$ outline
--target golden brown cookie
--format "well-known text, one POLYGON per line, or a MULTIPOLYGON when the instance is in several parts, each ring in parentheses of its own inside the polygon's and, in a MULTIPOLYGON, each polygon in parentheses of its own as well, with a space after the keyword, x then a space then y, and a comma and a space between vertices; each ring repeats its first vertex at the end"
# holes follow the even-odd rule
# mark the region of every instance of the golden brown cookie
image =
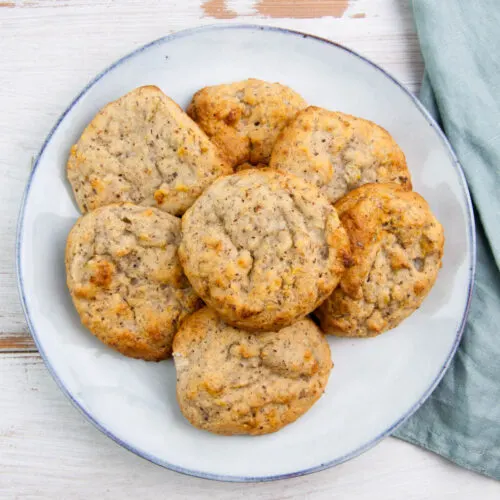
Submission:
POLYGON ((305 108, 307 104, 301 96, 289 88, 278 83, 271 83, 255 79, 203 88, 195 94, 188 108, 188 113, 217 145, 224 151, 232 166, 247 162, 253 164, 268 163, 275 140, 282 129, 300 110, 305 108))
POLYGON ((184 321, 174 340, 174 358, 177 374, 177 398, 182 412, 188 421, 196 427, 218 434, 247 434, 256 435, 275 432, 304 414, 320 397, 324 392, 332 365, 329 346, 318 327, 309 319, 304 319, 279 331, 255 335, 226 325, 212 309, 205 308, 190 316, 184 321))
POLYGON ((75 306, 84 325, 101 341, 127 356, 149 360, 162 360, 171 354, 173 337, 182 319, 200 307, 201 303, 184 275, 177 256, 177 251, 180 238, 180 220, 160 210, 127 204, 106 206, 84 215, 78 220, 68 236, 66 251, 67 283, 75 306))
POLYGON ((108 204, 120 202, 132 202, 139 205, 156 207, 175 215, 180 215, 188 208, 207 186, 220 176, 232 173, 232 169, 222 157, 220 152, 193 121, 183 112, 181 108, 158 88, 153 86, 144 86, 136 89, 104 107, 93 119, 71 150, 67 165, 67 174, 80 210, 86 212, 108 204))
POLYGON ((297 177, 267 169, 246 170, 220 179, 207 189, 182 218, 182 239, 179 251, 180 261, 193 287, 203 300, 220 314, 225 321, 232 325, 251 330, 276 330, 293 323, 315 309, 335 288, 344 270, 344 262, 349 260, 349 244, 347 235, 340 223, 335 210, 316 188, 297 177))
POLYGON ((404 191, 401 186, 394 184, 367 184, 351 192, 336 203, 336 208, 350 238, 352 251, 352 266, 347 269, 338 287, 316 312, 324 332, 340 336, 365 337, 374 336, 395 327, 419 307, 435 282, 441 265, 444 242, 443 228, 432 213, 426 201, 418 193, 404 191))
POLYGON ((319 188, 331 202, 335 202, 353 189, 367 183, 397 183, 407 190, 411 190, 411 180, 404 154, 388 132, 373 122, 342 113, 315 107, 309 107, 298 115, 282 132, 275 143, 269 167, 289 172, 302 177, 319 188))

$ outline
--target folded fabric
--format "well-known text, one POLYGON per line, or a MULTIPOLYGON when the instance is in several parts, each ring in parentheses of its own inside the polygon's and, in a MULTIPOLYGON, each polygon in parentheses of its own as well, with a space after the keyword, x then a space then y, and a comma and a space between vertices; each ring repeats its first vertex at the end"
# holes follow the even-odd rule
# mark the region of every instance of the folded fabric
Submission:
POLYGON ((451 365, 440 384, 422 407, 395 432, 396 436, 438 453, 460 465, 500 480, 500 232, 498 228, 500 220, 500 50, 500 3, 496 0, 457 0, 450 2, 431 0, 413 0, 414 15, 426 70, 420 99, 436 117, 453 146, 464 169, 474 203, 477 229, 477 270, 471 308, 461 344, 451 365))

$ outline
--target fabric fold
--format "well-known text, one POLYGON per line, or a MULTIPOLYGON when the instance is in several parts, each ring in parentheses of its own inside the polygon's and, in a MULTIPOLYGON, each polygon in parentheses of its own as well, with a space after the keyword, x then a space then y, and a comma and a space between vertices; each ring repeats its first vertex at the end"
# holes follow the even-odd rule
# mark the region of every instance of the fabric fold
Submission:
POLYGON ((424 104, 436 118, 453 146, 464 170, 474 203, 477 229, 477 264, 475 286, 468 319, 461 344, 451 365, 440 384, 422 407, 396 431, 394 435, 437 453, 464 467, 500 480, 500 232, 498 228, 500 220, 500 51, 500 5, 496 0, 441 2, 433 0, 413 0, 415 20, 426 69, 420 97, 424 104))

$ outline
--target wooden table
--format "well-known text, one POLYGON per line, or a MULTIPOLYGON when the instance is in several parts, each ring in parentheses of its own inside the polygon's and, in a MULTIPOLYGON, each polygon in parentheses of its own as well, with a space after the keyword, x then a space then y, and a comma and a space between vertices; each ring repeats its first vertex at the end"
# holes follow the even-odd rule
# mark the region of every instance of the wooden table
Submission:
POLYGON ((500 499, 500 484, 460 468, 433 454, 391 437, 360 457, 333 469, 301 478, 265 484, 238 484, 220 483, 188 477, 157 467, 124 450, 100 433, 77 412, 59 390, 49 375, 30 337, 18 300, 14 261, 14 247, 17 215, 22 194, 34 157, 55 120, 81 88, 98 72, 119 57, 145 43, 174 31, 198 25, 221 22, 276 25, 309 32, 340 42, 370 58, 389 71, 413 91, 418 91, 423 65, 409 5, 403 0, 150 0, 15 0, 0 3, 0 247, 0 498, 83 498, 208 498, 233 500, 247 496, 263 499, 305 498, 400 499, 500 499))

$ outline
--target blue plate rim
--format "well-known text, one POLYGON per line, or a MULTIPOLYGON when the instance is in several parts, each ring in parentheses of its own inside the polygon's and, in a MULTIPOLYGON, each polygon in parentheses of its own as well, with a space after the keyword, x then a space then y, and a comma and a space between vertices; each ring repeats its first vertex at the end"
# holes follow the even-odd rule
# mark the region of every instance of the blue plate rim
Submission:
POLYGON ((16 259, 17 285, 23 311, 31 334, 38 350, 49 372, 61 390, 76 408, 101 432, 121 446, 142 458, 162 467, 187 475, 206 479, 229 482, 266 482, 292 478, 320 471, 342 463, 356 457, 371 448, 384 438, 390 435, 424 403, 441 380, 450 364, 460 342, 465 326, 470 306, 476 269, 476 249, 475 222, 472 203, 464 172, 450 143, 434 119, 415 96, 403 84, 381 67, 358 53, 340 44, 321 37, 285 28, 252 24, 212 24, 199 27, 191 28, 172 33, 144 45, 120 58, 101 72, 87 84, 60 116, 44 141, 31 170, 21 202, 18 219, 15 251, 16 259), (36 329, 31 319, 25 295, 21 257, 22 238, 25 210, 31 186, 39 164, 45 150, 58 127, 79 100, 108 73, 129 59, 152 47, 164 44, 199 32, 219 30, 251 30, 274 31, 293 36, 312 39, 330 45, 355 57, 374 68, 388 78, 406 94, 435 131, 446 148, 458 173, 467 207, 468 220, 470 261, 469 268, 469 281, 466 305, 454 342, 446 359, 435 379, 417 402, 391 426, 368 442, 343 456, 316 466, 290 473, 265 476, 237 476, 213 474, 182 467, 169 463, 133 446, 116 436, 88 412, 73 396, 63 383, 50 363, 37 335, 36 329))

